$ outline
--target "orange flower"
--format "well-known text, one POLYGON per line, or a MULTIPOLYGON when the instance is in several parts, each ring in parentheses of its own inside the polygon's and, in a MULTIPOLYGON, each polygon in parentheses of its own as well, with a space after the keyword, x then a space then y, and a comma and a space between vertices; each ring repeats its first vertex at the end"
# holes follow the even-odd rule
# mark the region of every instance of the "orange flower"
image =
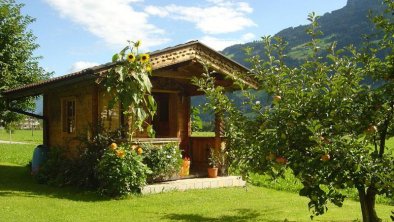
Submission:
POLYGON ((140 146, 137 150, 137 154, 140 155, 143 153, 143 150, 140 146))
POLYGON ((115 143, 111 143, 110 146, 111 151, 112 150, 116 150, 117 148, 117 144, 115 143))
POLYGON ((116 154, 119 158, 124 158, 125 156, 125 151, 123 150, 118 150, 117 149, 116 154))

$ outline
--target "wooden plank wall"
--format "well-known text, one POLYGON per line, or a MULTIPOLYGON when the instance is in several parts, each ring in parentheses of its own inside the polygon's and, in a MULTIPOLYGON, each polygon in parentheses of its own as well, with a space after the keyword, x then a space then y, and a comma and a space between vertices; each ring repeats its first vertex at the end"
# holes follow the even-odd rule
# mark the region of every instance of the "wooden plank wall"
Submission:
POLYGON ((79 141, 77 140, 77 136, 85 135, 88 136, 92 134, 92 132, 90 132, 93 118, 93 114, 92 110, 93 104, 92 99, 94 96, 91 84, 77 84, 79 85, 70 86, 57 90, 56 93, 45 93, 44 96, 45 104, 44 111, 47 117, 47 122, 48 138, 47 145, 50 147, 67 147, 73 154, 73 150, 79 145, 79 141), (75 132, 71 133, 63 132, 62 119, 62 106, 61 102, 63 98, 76 98, 76 123, 75 132))
POLYGON ((194 171, 199 172, 206 172, 207 169, 209 165, 208 164, 208 160, 210 148, 213 148, 215 145, 215 138, 213 137, 191 137, 190 139, 191 149, 192 147, 191 154, 191 166, 194 171))

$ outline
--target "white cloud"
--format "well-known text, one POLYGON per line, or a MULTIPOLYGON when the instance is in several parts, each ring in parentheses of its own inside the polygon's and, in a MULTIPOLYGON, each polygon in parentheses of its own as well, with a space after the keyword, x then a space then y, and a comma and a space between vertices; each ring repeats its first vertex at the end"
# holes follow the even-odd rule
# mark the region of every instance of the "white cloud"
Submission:
POLYGON ((173 4, 162 7, 152 6, 145 7, 145 12, 151 15, 170 18, 190 22, 195 24, 196 28, 207 34, 219 34, 235 32, 251 26, 256 26, 256 24, 246 15, 254 11, 247 2, 240 1, 212 0, 207 0, 205 1, 211 4, 205 7, 181 6, 173 4))
POLYGON ((148 6, 145 8, 145 12, 151 15, 162 17, 164 17, 169 16, 169 12, 164 10, 162 10, 158 7, 154 6, 148 6))
POLYGON ((229 46, 236 44, 240 44, 252 41, 254 38, 255 40, 255 35, 252 33, 245 33, 241 38, 237 39, 224 39, 218 38, 211 36, 203 36, 200 41, 208 46, 213 48, 214 49, 219 51, 224 49, 229 46))
POLYGON ((243 42, 248 42, 254 40, 256 38, 255 34, 251 33, 247 33, 245 34, 241 37, 241 38, 243 42))
POLYGON ((132 5, 143 0, 60 0, 45 0, 63 16, 82 26, 88 31, 102 39, 111 46, 115 46, 117 47, 125 45, 127 40, 134 40, 141 39, 145 48, 162 44, 170 40, 161 36, 165 31, 149 23, 148 20, 149 14, 145 12, 139 12, 133 9, 132 5))
POLYGON ((75 62, 71 67, 69 71, 71 72, 75 72, 80 71, 84 69, 99 65, 99 63, 84 61, 77 61, 79 62, 75 62))

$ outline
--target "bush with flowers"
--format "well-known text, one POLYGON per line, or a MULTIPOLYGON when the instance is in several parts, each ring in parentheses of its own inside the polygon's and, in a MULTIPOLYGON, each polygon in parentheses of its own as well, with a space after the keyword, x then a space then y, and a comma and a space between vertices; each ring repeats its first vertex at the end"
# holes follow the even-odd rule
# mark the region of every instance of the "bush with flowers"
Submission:
POLYGON ((142 187, 146 184, 147 177, 151 172, 147 165, 143 163, 143 156, 137 153, 138 151, 130 149, 130 146, 125 144, 119 146, 115 143, 112 143, 105 151, 102 158, 98 164, 97 169, 99 184, 98 190, 101 195, 115 197, 124 196, 131 193, 138 193, 142 187))
POLYGON ((141 144, 141 146, 144 151, 144 163, 152 170, 152 174, 150 176, 148 180, 150 182, 171 179, 175 174, 177 177, 182 165, 183 160, 182 159, 182 155, 180 150, 178 144, 174 143, 169 143, 167 144, 158 146, 150 144, 141 144))

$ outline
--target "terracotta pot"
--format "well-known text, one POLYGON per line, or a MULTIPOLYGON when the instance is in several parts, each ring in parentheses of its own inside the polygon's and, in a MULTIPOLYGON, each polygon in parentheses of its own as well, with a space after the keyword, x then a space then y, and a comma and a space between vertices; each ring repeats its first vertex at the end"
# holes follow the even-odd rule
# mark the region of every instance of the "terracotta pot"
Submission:
POLYGON ((208 168, 208 177, 211 178, 216 178, 218 174, 218 168, 208 168))
POLYGON ((183 163, 181 169, 180 176, 188 176, 189 174, 190 166, 190 162, 191 164, 190 160, 183 160, 183 163))

